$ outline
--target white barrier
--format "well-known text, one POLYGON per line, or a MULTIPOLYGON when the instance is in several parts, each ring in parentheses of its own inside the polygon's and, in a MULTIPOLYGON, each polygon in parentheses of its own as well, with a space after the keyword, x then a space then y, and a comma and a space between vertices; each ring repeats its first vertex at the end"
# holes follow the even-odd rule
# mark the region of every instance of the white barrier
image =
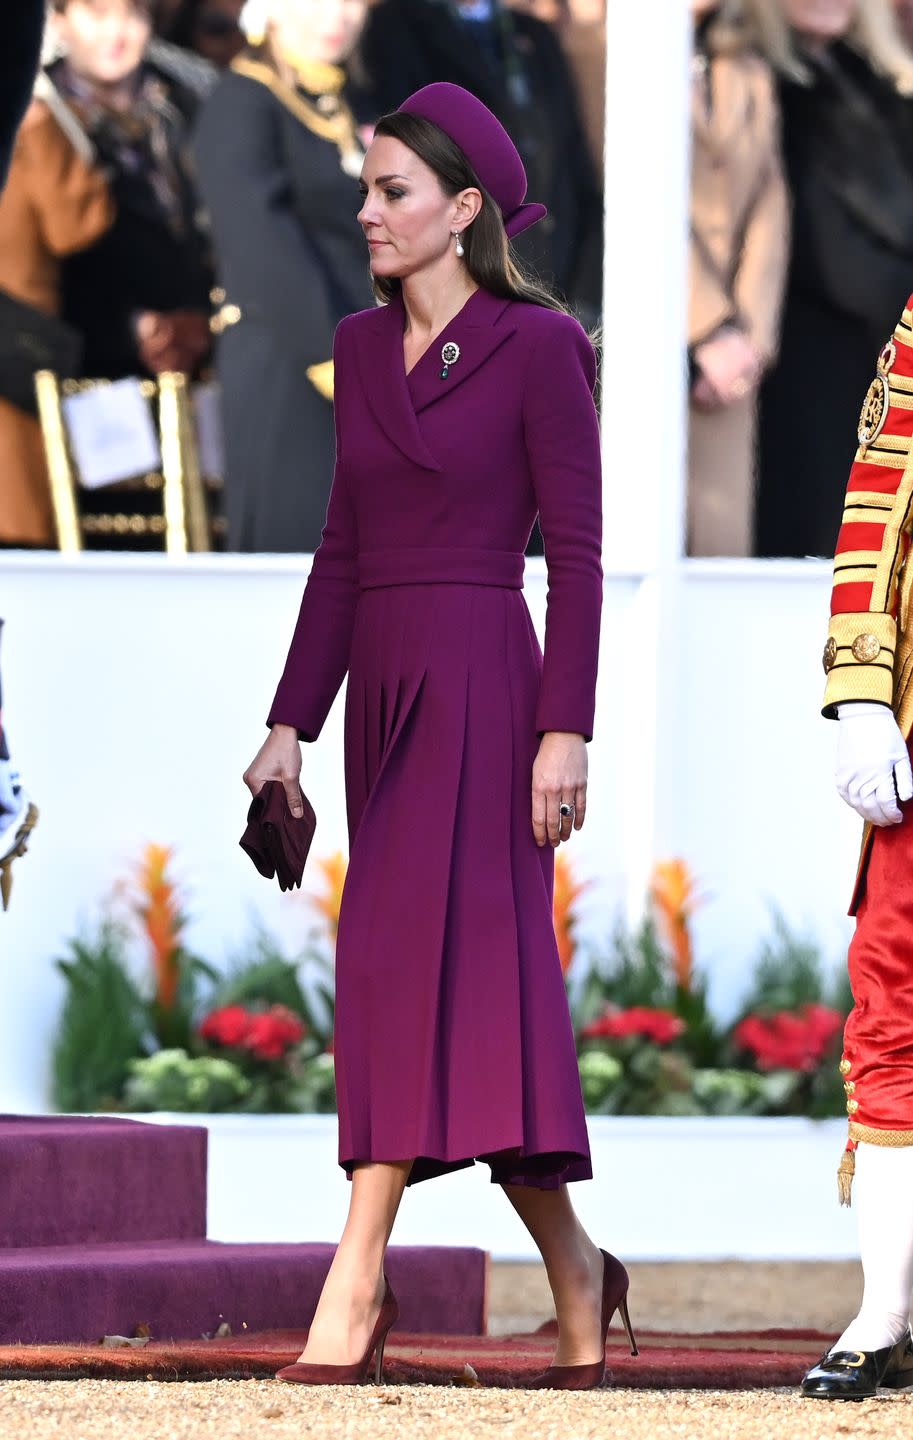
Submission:
MULTIPOLYGON (((574 1202, 594 1239, 628 1260, 843 1259, 856 1256, 856 1216, 837 1204, 836 1169, 845 1140, 845 1122, 763 1119, 599 1119, 589 1120, 595 1182, 573 1186, 574 1202)), ((164 1114, 141 1119, 204 1125, 209 1129, 209 1235, 224 1241, 335 1241, 341 1231, 349 1196, 348 1183, 337 1165, 335 1116, 283 1117, 177 1116, 164 1114)), ((498 1188, 490 1184, 488 1167, 481 1165, 408 1189, 393 1237, 398 1244, 481 1245, 500 1261, 537 1259, 528 1234, 498 1188)))

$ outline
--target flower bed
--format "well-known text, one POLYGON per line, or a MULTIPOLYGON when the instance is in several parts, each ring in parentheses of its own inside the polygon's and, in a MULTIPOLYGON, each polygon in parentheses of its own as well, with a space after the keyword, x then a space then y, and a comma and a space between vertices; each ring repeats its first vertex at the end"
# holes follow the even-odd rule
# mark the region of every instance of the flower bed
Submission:
MULTIPOLYGON (((152 845, 93 938, 72 940, 68 958, 60 962, 68 989, 54 1050, 54 1098, 57 1109, 252 1114, 332 1112, 335 1108, 332 1043, 334 1008, 333 957, 346 862, 339 854, 316 863, 324 886, 306 899, 316 915, 301 953, 288 958, 268 934, 258 930, 225 973, 187 951, 186 923, 169 850, 152 845), (138 950, 144 951, 144 973, 138 969, 138 950)), ((645 920, 634 935, 619 928, 601 950, 577 944, 577 904, 589 883, 577 881, 563 852, 556 855, 555 930, 577 1038, 582 1091, 590 1114, 625 1116, 834 1116, 843 1112, 842 1084, 837 1067, 843 1022, 852 1001, 845 977, 829 982, 815 946, 792 935, 780 919, 760 954, 737 1017, 723 1025, 708 1007, 706 980, 693 955, 690 921, 699 900, 686 866, 678 860, 656 866, 645 920)))

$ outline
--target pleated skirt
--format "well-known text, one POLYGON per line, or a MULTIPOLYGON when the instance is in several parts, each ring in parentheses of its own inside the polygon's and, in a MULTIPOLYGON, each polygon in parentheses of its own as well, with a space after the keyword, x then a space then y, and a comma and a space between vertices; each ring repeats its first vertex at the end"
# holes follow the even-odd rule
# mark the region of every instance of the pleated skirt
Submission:
POLYGON ((406 584, 363 590, 355 620, 345 711, 345 761, 350 860, 341 908, 337 946, 336 1074, 339 1111, 339 1160, 349 1175, 359 1162, 412 1160, 410 1184, 485 1159, 495 1182, 549 1187, 592 1176, 572 1027, 552 923, 553 851, 536 845, 531 826, 531 777, 538 746, 534 720, 543 657, 521 591, 477 584, 406 584))

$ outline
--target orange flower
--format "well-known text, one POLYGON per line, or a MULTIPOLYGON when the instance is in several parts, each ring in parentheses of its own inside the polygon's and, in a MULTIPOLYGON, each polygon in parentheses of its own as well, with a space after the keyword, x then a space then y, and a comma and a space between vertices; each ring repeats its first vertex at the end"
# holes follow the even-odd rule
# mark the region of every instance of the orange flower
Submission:
POLYGON ((137 869, 139 895, 136 908, 149 943, 156 982, 156 997, 161 1008, 166 1011, 173 1009, 176 1003, 180 972, 179 961, 184 920, 179 910, 177 892, 166 871, 174 853, 170 848, 149 844, 137 869))
POLYGON ((581 893, 592 884, 591 880, 580 882, 575 880, 570 862, 561 850, 555 854, 553 919, 562 973, 567 974, 573 962, 576 944, 573 934, 577 919, 574 907, 581 893))
POLYGON ((693 954, 689 923, 691 917, 701 902, 695 891, 695 880, 683 859, 657 863, 654 868, 651 884, 651 896, 660 919, 672 954, 673 969, 677 983, 683 990, 690 990, 693 976, 693 954))
POLYGON ((331 857, 317 861, 325 879, 325 887, 322 893, 310 896, 311 902, 326 921, 332 937, 335 940, 337 934, 342 896, 347 870, 347 858, 340 852, 335 852, 331 857))

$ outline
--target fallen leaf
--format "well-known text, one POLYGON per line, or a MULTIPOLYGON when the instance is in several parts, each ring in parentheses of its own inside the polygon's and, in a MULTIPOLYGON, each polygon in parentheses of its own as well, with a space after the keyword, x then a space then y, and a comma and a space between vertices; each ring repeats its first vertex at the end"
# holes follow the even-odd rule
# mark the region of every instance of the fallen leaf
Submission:
POLYGON ((149 1337, 130 1337, 115 1335, 105 1335, 99 1343, 104 1348, 144 1348, 149 1342, 149 1337))
POLYGON ((480 1386, 481 1383, 475 1370, 468 1362, 464 1364, 462 1371, 451 1377, 451 1384, 459 1386, 470 1387, 480 1386))
POLYGON ((262 1412, 264 1418, 278 1418, 282 1416, 284 1412, 281 1408, 273 1407, 262 1412))

